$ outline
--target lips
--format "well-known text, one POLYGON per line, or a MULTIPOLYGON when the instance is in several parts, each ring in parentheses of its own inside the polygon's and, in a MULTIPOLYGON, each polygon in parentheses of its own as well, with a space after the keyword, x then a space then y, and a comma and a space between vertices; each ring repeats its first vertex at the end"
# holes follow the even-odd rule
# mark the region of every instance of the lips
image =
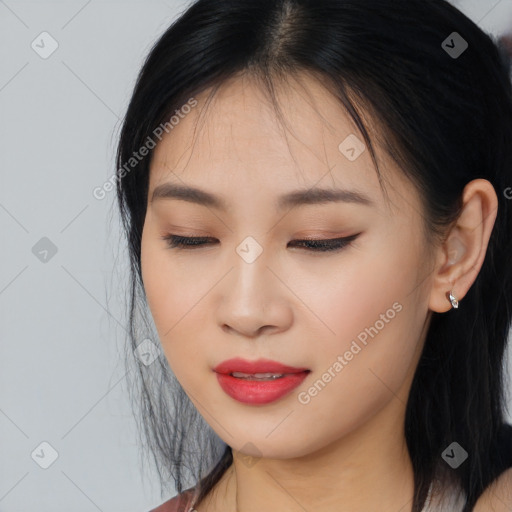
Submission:
POLYGON ((310 371, 306 368, 301 368, 285 365, 276 361, 265 359, 260 359, 256 361, 249 361, 239 358, 234 358, 222 362, 214 368, 215 372, 223 374, 231 374, 235 372, 239 372, 245 374, 290 374, 300 373, 306 371, 310 371))
POLYGON ((253 362, 236 358, 222 362, 214 368, 220 386, 224 392, 232 398, 245 404, 258 405, 270 403, 288 394, 295 388, 301 384, 310 371, 309 369, 294 367, 270 360, 262 359, 253 362))

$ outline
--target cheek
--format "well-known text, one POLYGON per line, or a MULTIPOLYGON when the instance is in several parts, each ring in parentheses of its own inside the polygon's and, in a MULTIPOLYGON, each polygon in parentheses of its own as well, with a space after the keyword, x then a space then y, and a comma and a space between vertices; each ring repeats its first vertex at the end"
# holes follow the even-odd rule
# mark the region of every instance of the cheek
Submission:
POLYGON ((201 363, 198 344, 193 341, 204 336, 206 313, 204 296, 215 281, 204 264, 197 268, 191 268, 190 264, 180 264, 180 261, 185 262, 186 258, 180 259, 175 257, 171 258, 164 241, 158 239, 159 235, 148 228, 143 231, 141 250, 141 270, 146 298, 163 350, 171 368, 180 381, 190 375, 190 368, 201 363))
POLYGON ((297 274, 294 279, 295 283, 299 283, 294 289, 304 300, 323 322, 332 335, 325 337, 341 340, 354 336, 379 320, 381 315, 391 308, 390 316, 394 316, 393 304, 397 302, 403 305, 412 299, 411 293, 418 284, 416 275, 418 263, 415 254, 392 249, 391 243, 381 245, 352 253, 349 258, 337 260, 318 267, 318 271, 305 273, 303 282, 297 274))
POLYGON ((396 250, 401 246, 384 239, 380 246, 367 251, 361 251, 360 257, 351 260, 350 269, 325 272, 317 277, 317 292, 307 294, 309 307, 318 314, 323 324, 317 332, 321 335, 323 350, 317 357, 317 371, 321 374, 331 368, 340 355, 345 361, 342 371, 347 379, 369 387, 379 377, 394 390, 400 386, 414 361, 414 357, 420 341, 424 318, 421 291, 417 278, 418 254, 416 250, 396 250))

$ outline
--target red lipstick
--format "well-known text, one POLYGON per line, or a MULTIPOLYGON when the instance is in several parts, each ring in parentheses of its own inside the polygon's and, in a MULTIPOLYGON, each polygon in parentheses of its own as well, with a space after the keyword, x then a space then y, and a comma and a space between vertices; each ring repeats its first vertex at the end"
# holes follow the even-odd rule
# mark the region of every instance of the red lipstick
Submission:
POLYGON ((301 384, 310 371, 306 368, 299 368, 285 365, 276 361, 261 359, 254 361, 249 361, 239 358, 234 358, 222 362, 213 369, 216 373, 218 381, 224 392, 239 402, 250 404, 264 404, 272 402, 282 397, 301 384))

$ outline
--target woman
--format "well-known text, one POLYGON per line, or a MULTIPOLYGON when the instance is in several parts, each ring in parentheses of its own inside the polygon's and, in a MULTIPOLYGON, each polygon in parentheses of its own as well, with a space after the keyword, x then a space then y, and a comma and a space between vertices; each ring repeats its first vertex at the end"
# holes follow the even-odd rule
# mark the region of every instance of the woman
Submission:
POLYGON ((117 155, 117 193, 130 253, 132 284, 130 311, 132 352, 138 348, 153 323, 165 356, 136 365, 141 388, 142 424, 163 482, 173 479, 179 495, 154 511, 247 512, 266 510, 331 512, 512 510, 512 433, 505 421, 503 361, 512 315, 512 100, 508 61, 495 42, 459 11, 444 0, 198 0, 179 17, 153 47, 141 71, 123 124, 117 155))

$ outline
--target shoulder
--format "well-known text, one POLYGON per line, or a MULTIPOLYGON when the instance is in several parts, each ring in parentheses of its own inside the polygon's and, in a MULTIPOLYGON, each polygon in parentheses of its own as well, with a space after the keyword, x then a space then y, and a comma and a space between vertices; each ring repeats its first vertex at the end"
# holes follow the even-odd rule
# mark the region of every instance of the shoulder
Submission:
POLYGON ((497 478, 487 487, 477 501, 474 508, 474 512, 510 512, 512 509, 512 425, 508 424, 503 424, 497 441, 498 463, 500 467, 504 468, 497 478))
POLYGON ((188 489, 186 490, 155 508, 148 512, 191 512, 191 504, 193 496, 193 489, 188 489))
POLYGON ((500 476, 491 484, 487 487, 478 500, 474 508, 474 512, 487 512, 491 511, 496 512, 510 512, 512 509, 512 467, 500 474, 500 476))

